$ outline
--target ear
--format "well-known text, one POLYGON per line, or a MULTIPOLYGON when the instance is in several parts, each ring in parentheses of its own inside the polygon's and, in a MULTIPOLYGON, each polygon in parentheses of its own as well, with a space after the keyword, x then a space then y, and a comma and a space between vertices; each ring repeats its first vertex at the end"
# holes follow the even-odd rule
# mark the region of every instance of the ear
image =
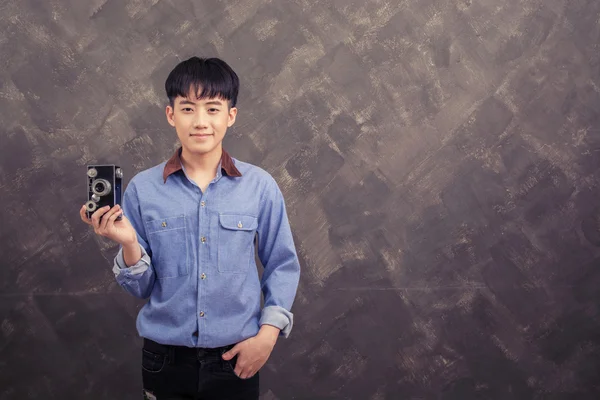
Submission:
POLYGON ((228 125, 226 126, 230 127, 235 123, 237 114, 237 109, 236 107, 232 107, 229 111, 228 121, 228 125))
POLYGON ((175 126, 174 115, 174 110, 169 104, 166 108, 166 116, 168 121, 170 125, 174 127, 175 126))

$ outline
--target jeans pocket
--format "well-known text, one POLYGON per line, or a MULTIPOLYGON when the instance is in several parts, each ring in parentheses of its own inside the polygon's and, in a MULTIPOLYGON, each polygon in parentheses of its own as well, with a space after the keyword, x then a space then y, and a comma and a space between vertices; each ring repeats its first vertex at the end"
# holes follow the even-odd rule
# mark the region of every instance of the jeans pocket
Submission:
POLYGON ((234 363, 233 365, 233 360, 223 360, 223 370, 227 372, 231 372, 234 373, 235 367, 234 363))
POLYGON ((221 362, 221 370, 227 375, 229 375, 237 377, 235 373, 236 362, 237 360, 237 355, 232 358, 233 359, 227 360, 223 359, 222 357, 225 352, 231 348, 226 348, 228 349, 223 349, 221 352, 220 358, 221 362))
POLYGON ((219 214, 218 243, 218 271, 224 273, 246 273, 248 268, 254 260, 254 240, 258 223, 258 218, 250 215, 230 214, 219 214))
POLYGON ((166 362, 166 356, 162 354, 158 354, 147 350, 142 348, 142 369, 148 372, 153 373, 158 373, 162 371, 166 362))
POLYGON ((146 228, 148 236, 148 240, 151 250, 151 261, 158 279, 171 278, 175 278, 188 275, 188 259, 187 232, 186 221, 185 216, 175 216, 146 221, 146 228))

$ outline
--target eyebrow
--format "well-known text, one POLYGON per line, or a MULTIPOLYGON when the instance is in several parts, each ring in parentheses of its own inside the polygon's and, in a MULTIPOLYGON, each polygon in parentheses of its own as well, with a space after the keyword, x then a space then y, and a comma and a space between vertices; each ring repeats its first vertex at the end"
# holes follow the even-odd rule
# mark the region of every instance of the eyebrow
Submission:
MULTIPOLYGON (((198 105, 194 102, 189 100, 181 100, 179 104, 182 105, 198 105)), ((209 101, 204 104, 209 105, 218 105, 220 106, 224 104, 220 101, 216 100, 212 101, 209 101)))

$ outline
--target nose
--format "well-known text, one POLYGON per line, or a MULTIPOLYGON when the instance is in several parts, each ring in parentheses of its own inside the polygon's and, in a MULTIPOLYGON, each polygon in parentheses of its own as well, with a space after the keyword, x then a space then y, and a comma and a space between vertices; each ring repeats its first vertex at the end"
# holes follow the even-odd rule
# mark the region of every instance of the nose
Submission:
POLYGON ((203 112, 201 112, 201 111, 197 113, 194 120, 194 127, 199 129, 208 127, 207 126, 207 119, 203 112))

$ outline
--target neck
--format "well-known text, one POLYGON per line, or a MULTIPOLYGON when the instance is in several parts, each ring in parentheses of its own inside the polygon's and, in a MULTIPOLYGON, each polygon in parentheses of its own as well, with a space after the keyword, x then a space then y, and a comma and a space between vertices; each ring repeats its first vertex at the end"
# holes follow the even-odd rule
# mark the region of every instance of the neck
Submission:
POLYGON ((212 177, 216 176, 217 169, 222 155, 222 147, 219 146, 209 153, 198 154, 190 153, 184 146, 181 155, 181 160, 183 165, 190 174, 194 175, 198 174, 203 175, 207 174, 212 177))

